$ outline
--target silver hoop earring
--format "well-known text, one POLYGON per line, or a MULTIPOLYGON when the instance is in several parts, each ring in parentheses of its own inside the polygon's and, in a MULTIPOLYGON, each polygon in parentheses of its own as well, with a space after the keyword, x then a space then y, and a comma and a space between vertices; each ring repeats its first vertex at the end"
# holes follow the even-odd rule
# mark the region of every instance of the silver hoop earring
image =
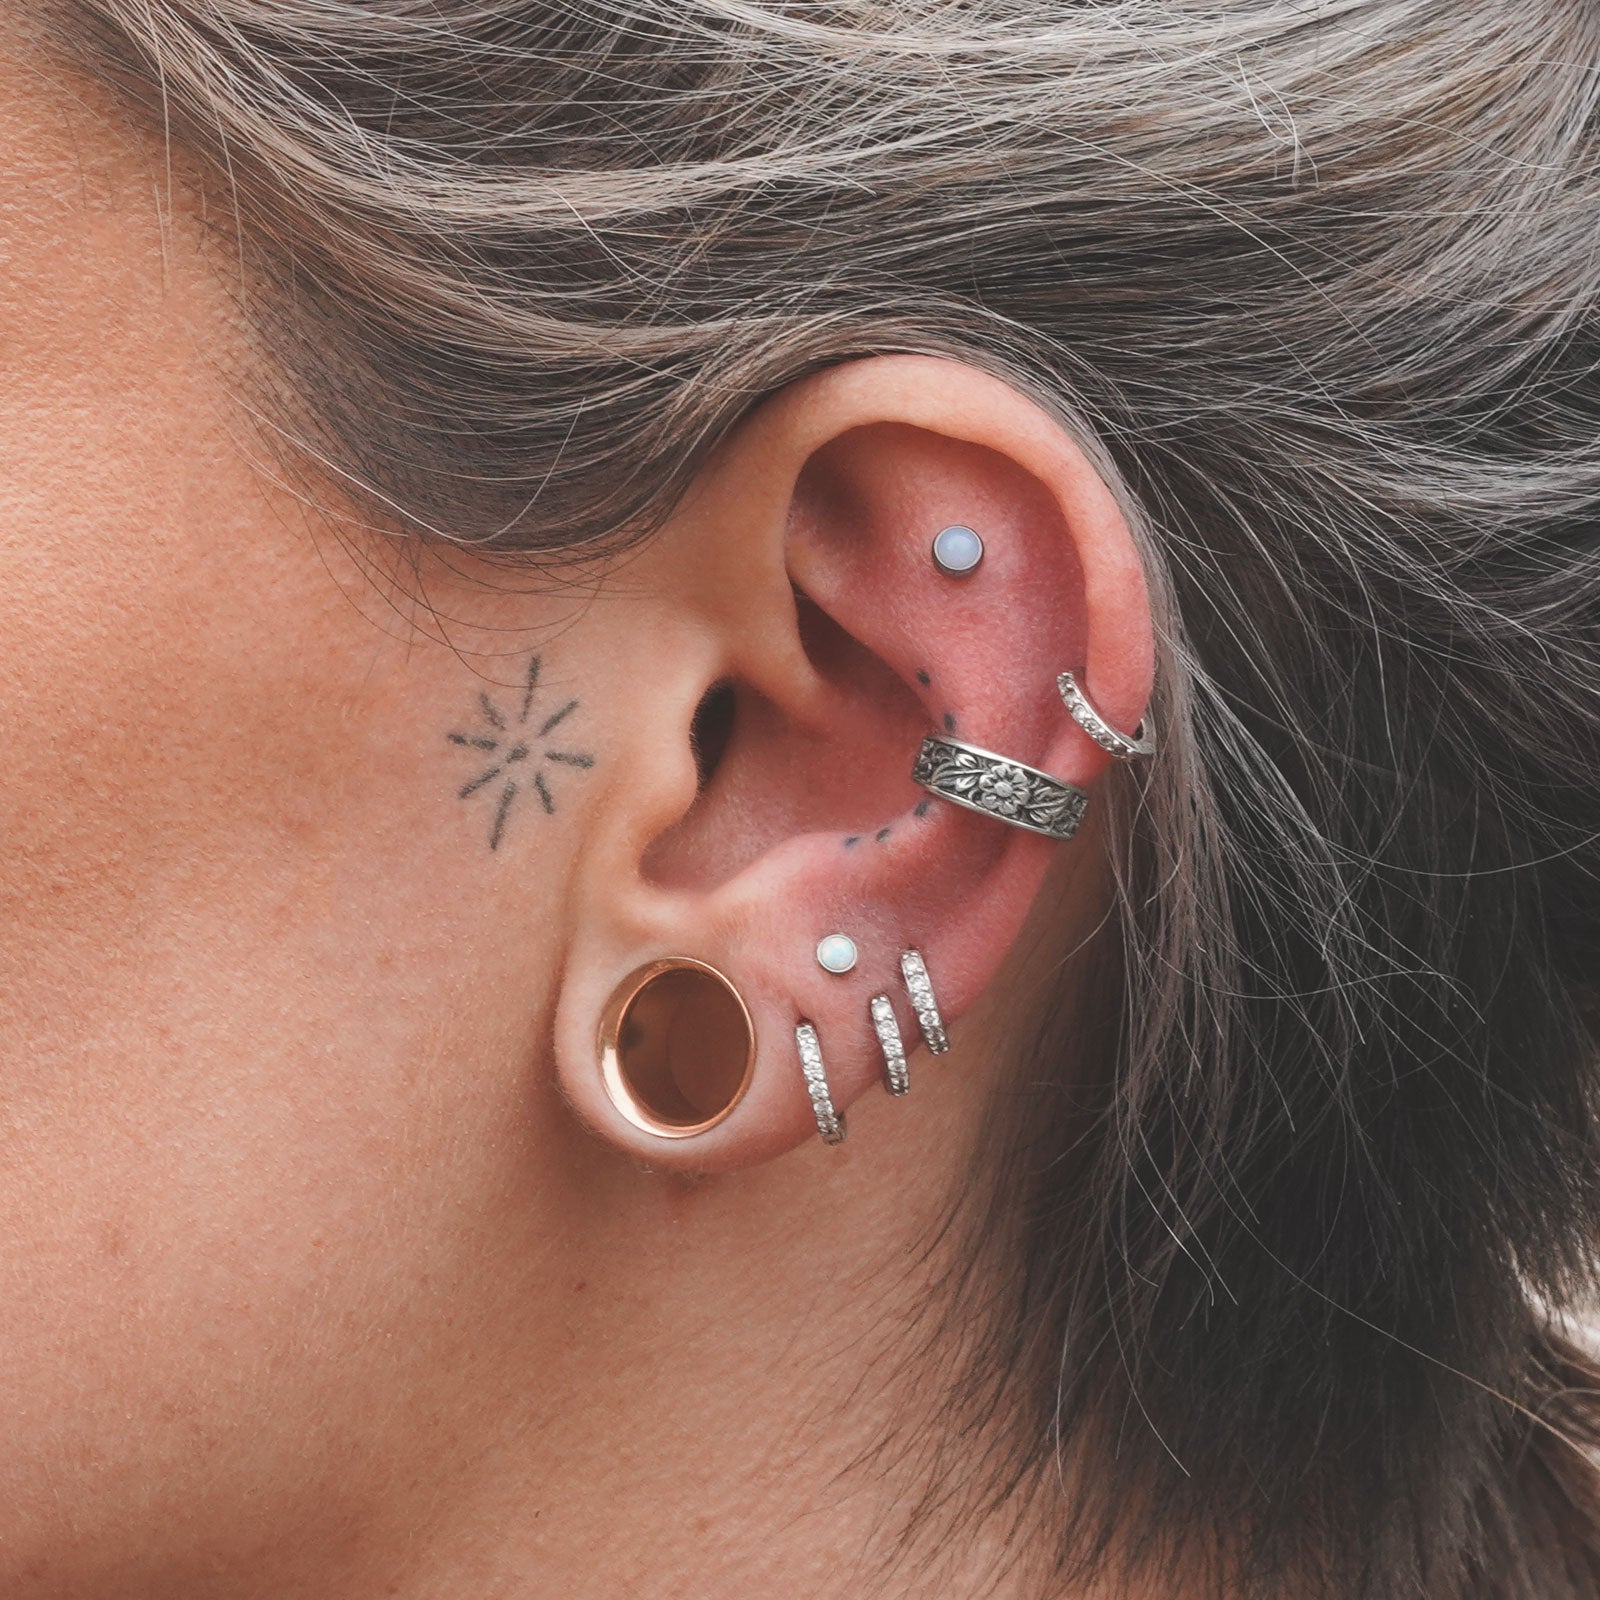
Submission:
POLYGON ((1154 754, 1154 741, 1146 732, 1146 720, 1142 717, 1133 735, 1127 735, 1110 726, 1094 708, 1071 672, 1061 672, 1057 680, 1057 686, 1068 711, 1088 736, 1109 753, 1121 760, 1130 761, 1154 754))
POLYGON ((893 1006, 887 997, 879 995, 870 1000, 870 1015, 884 1058, 886 1088, 891 1095, 898 1096, 905 1094, 909 1088, 908 1067, 902 1038, 893 1006))
POLYGON ((1079 828, 1088 800, 1088 793, 1035 768, 964 741, 929 735, 921 745, 910 775, 916 783, 945 800, 1006 823, 1058 840, 1070 839, 1079 828))
POLYGON ((919 952, 913 949, 903 952, 901 958, 902 975, 925 1042, 930 1052, 936 1055, 945 1053, 949 1048, 949 1042, 924 960, 919 952))
POLYGON ((800 1023, 795 1030, 797 1047, 818 1132, 825 1143, 835 1145, 843 1142, 846 1132, 843 1114, 836 1112, 830 1093, 817 1032, 811 1023, 800 1023))

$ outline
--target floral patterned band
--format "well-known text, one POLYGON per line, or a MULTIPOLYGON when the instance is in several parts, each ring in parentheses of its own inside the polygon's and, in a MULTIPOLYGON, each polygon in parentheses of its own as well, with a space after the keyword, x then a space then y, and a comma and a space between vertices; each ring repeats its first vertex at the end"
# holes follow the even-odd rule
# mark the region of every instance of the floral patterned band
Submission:
POLYGON ((912 769, 913 780, 939 797, 1013 825, 1057 839, 1071 839, 1082 821, 1088 794, 1037 769, 955 739, 929 735, 923 742, 912 769))

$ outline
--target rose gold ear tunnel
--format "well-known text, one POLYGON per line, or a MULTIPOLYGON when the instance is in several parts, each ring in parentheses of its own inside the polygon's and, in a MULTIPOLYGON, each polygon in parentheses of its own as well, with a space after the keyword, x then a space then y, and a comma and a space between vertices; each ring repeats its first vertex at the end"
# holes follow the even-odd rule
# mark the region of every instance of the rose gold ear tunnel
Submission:
POLYGON ((635 1127, 659 1137, 678 1139, 700 1135, 722 1122, 740 1102, 752 1081, 756 1052, 755 1031, 748 1009, 733 983, 714 967, 691 958, 664 958, 639 967, 618 985, 602 1014, 599 1030, 599 1056, 604 1085, 616 1109, 635 1127))

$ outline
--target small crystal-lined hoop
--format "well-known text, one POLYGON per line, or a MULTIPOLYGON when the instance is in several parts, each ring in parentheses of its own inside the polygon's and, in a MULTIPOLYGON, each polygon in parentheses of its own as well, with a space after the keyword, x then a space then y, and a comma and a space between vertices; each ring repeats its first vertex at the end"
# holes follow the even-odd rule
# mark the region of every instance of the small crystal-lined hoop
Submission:
POLYGON ((1146 721, 1142 717, 1133 735, 1127 735, 1110 726, 1094 708, 1071 672, 1061 672, 1057 680, 1058 689, 1069 712, 1082 729, 1100 746, 1119 759, 1129 761, 1153 755, 1155 742, 1146 732, 1146 721))
POLYGON ((886 1087, 891 1095, 898 1096, 905 1094, 909 1088, 909 1073, 902 1038, 893 1006, 887 997, 879 995, 870 1000, 870 1014, 884 1058, 886 1087))
POLYGON ((825 1143, 832 1145, 841 1143, 846 1135, 844 1116, 835 1110, 828 1085, 816 1028, 811 1023, 801 1023, 796 1028, 796 1041, 805 1080, 819 1134, 825 1143))
POLYGON ((915 950, 906 950, 901 957, 902 974, 925 1042, 930 1052, 935 1055, 945 1053, 949 1048, 948 1037, 935 998, 925 963, 920 953, 915 950))
POLYGON ((1025 764, 961 740, 929 735, 922 743, 911 772, 912 780, 947 801, 1009 824, 1058 840, 1071 839, 1080 825, 1089 798, 1086 792, 1025 764))

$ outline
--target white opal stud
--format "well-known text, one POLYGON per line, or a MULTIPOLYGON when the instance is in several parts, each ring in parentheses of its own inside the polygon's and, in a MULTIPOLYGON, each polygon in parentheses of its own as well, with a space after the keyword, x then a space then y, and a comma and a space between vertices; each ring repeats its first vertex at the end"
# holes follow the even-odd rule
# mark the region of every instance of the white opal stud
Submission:
POLYGON ((856 945, 846 934, 834 933, 823 938, 816 947, 816 960, 823 969, 834 974, 845 974, 856 966, 858 954, 856 945))
POLYGON ((976 531, 964 525, 954 525, 943 528, 935 537, 932 544, 932 558, 939 570, 947 575, 959 577, 968 575, 975 570, 983 559, 984 545, 976 531))

